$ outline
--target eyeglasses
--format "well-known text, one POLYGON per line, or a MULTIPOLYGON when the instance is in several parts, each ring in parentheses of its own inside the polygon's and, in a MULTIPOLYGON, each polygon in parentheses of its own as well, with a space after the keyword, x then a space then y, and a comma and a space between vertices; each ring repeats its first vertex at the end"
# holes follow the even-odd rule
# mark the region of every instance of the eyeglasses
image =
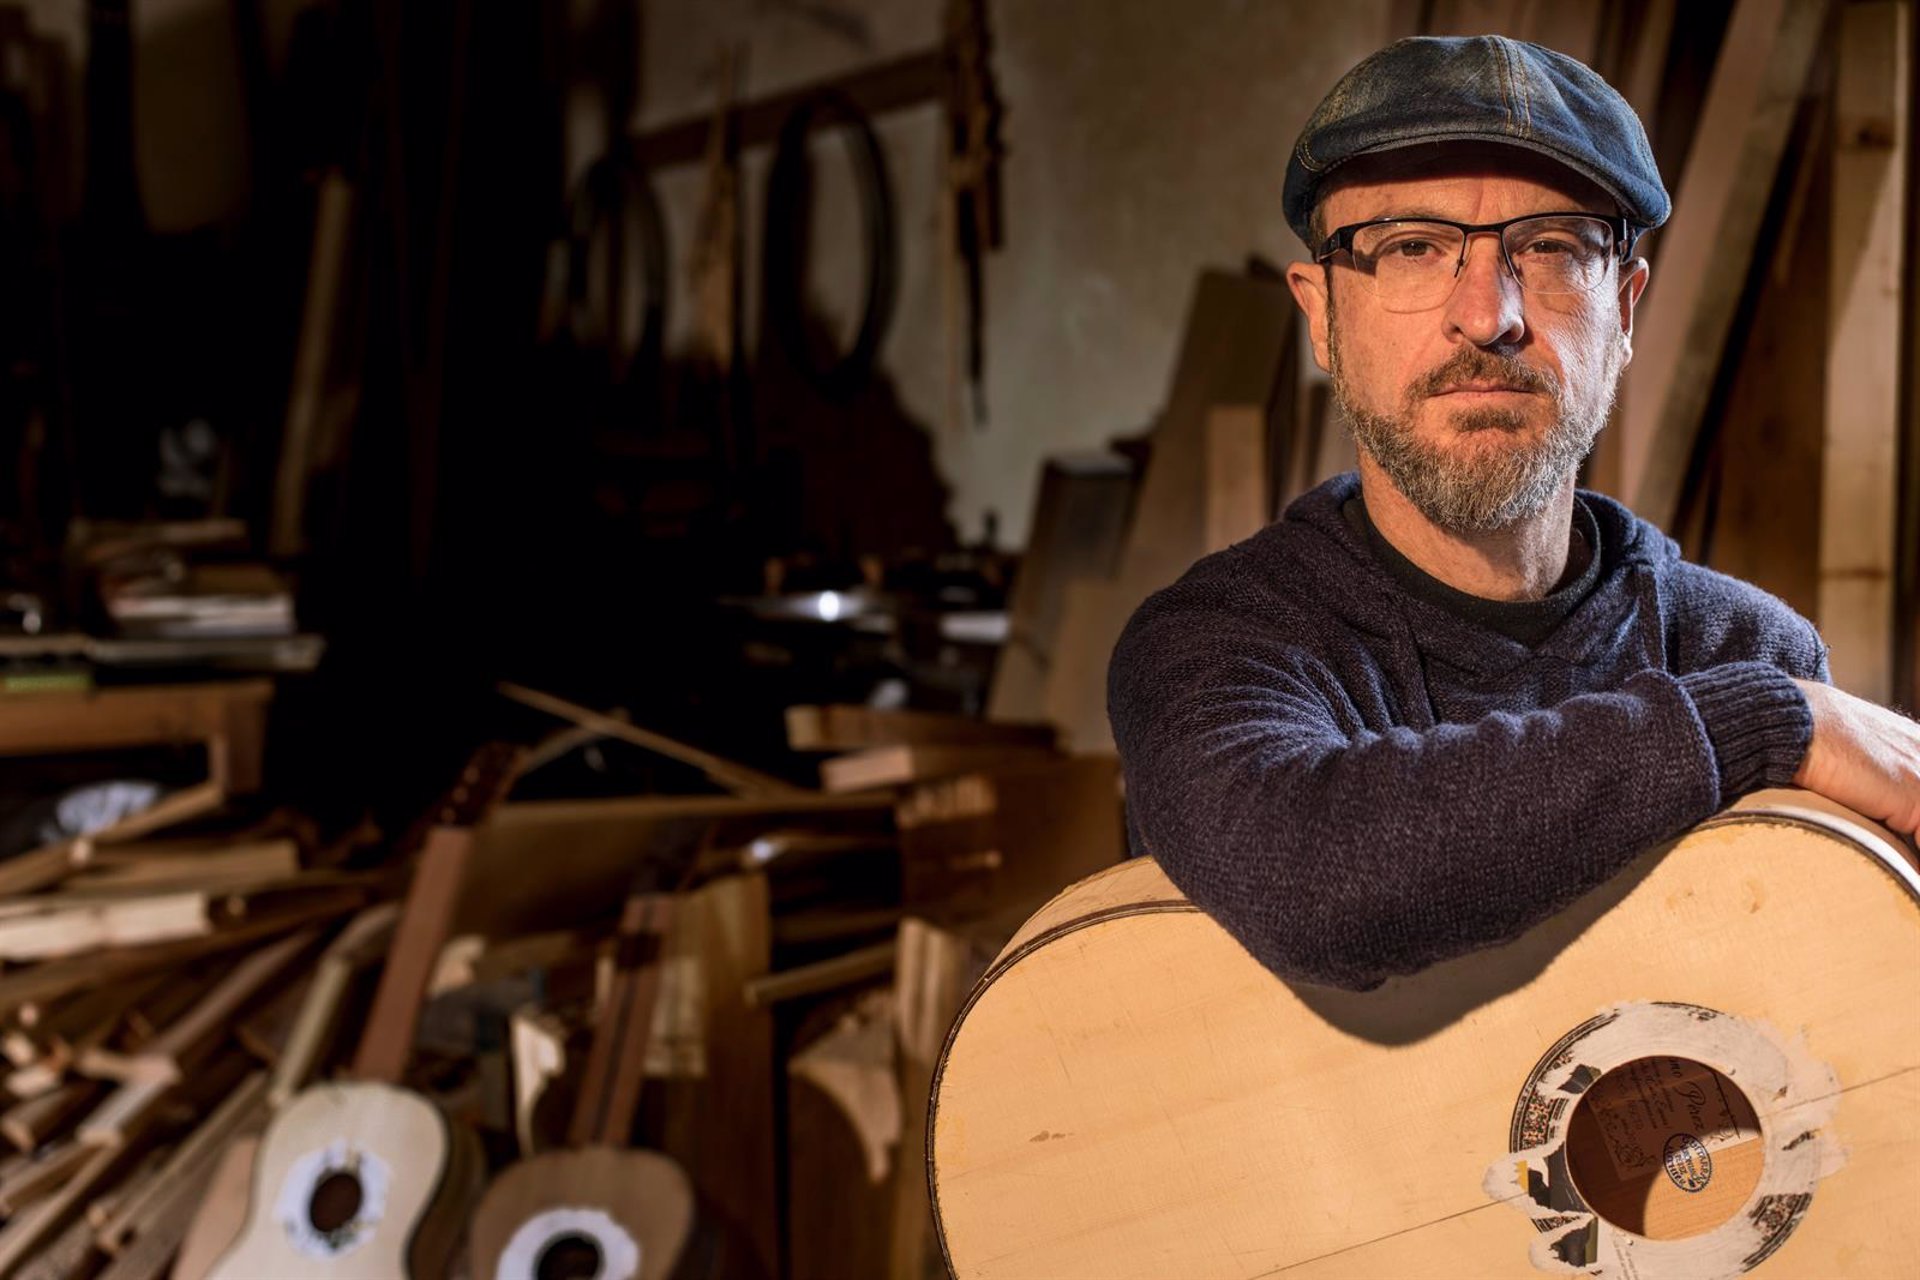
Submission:
POLYGON ((1328 236, 1314 258, 1322 263, 1341 251, 1349 252, 1354 268, 1369 281, 1381 303, 1388 311, 1407 312, 1431 309, 1446 300, 1465 261, 1470 236, 1483 233, 1497 234, 1505 266, 1525 291, 1540 294, 1579 294, 1592 291, 1607 280, 1609 263, 1627 259, 1641 230, 1624 218, 1584 213, 1555 213, 1526 216, 1492 224, 1470 225, 1438 219, 1379 219, 1343 226, 1328 236))

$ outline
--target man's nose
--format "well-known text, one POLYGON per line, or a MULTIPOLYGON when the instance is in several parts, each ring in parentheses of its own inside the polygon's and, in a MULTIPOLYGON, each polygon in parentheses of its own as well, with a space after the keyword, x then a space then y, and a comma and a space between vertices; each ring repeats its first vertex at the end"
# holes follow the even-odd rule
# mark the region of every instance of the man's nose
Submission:
POLYGON ((1486 348, 1517 343, 1525 332, 1522 289, 1508 268, 1498 238, 1487 233, 1471 236, 1446 305, 1446 322, 1450 331, 1479 347, 1486 348))

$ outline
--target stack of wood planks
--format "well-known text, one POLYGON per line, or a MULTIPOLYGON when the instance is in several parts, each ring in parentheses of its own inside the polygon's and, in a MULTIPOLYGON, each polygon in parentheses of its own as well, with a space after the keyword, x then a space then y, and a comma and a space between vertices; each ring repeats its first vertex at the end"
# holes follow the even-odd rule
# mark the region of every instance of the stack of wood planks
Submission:
POLYGON ((160 834, 171 824, 202 815, 219 804, 218 789, 192 787, 103 832, 0 864, 11 892, 0 904, 0 1065, 7 1100, 0 1112, 0 1216, 0 1274, 52 1278, 106 1272, 122 1279, 163 1274, 170 1251, 153 1260, 151 1245, 185 1223, 201 1180, 231 1138, 257 1123, 265 1108, 264 1071, 281 1054, 308 963, 330 928, 385 890, 385 877, 318 867, 305 825, 283 814, 224 837, 160 834))
MULTIPOLYGON (((1122 855, 1117 769, 1110 757, 1065 754, 1051 726, 845 706, 792 707, 787 722, 795 761, 818 760, 822 787, 787 781, 548 695, 509 688, 516 700, 571 722, 542 747, 516 753, 510 775, 595 738, 617 738, 691 763, 715 783, 714 793, 583 800, 501 799, 455 824, 450 797, 390 851, 361 831, 356 871, 299 820, 281 815, 216 837, 191 834, 224 800, 217 785, 182 791, 120 826, 0 866, 11 895, 0 900, 0 1143, 0 1274, 58 1280, 229 1277, 279 1246, 288 1124, 311 1125, 315 1096, 373 1086, 424 1100, 453 1137, 445 1165, 416 1165, 407 1152, 368 1150, 389 1169, 383 1204, 440 1192, 409 1247, 418 1274, 494 1267, 508 1232, 471 1223, 488 1177, 521 1170, 502 1204, 538 1201, 543 1157, 590 1145, 582 1161, 641 1147, 687 1189, 672 1241, 717 1275, 919 1275, 931 1259, 920 1161, 923 1103, 941 1038, 979 966, 1040 899, 1122 855), (645 938, 632 927, 636 902, 661 923, 645 938), (583 1098, 610 1099, 585 1123, 583 1098)), ((365 1210, 319 1232, 317 1249, 381 1230, 365 1210)), ((301 1132, 309 1156, 369 1140, 346 1127, 338 1134, 301 1132)), ((322 1221, 320 1190, 293 1210, 322 1221)))

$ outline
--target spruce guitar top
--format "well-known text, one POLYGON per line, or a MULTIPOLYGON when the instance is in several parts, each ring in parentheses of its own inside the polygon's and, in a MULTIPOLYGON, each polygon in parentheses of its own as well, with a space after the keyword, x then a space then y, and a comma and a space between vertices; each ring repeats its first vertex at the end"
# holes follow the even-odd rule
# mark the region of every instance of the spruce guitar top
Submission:
POLYGON ((514 1164, 493 1181, 474 1212, 470 1235, 471 1272, 475 1280, 547 1280, 555 1275, 603 1280, 669 1280, 686 1249, 695 1216, 692 1184, 677 1163, 663 1154, 628 1148, 644 1075, 646 1052, 661 976, 656 947, 668 927, 674 899, 668 894, 636 893, 629 899, 619 928, 617 972, 599 1015, 568 1137, 574 1149, 541 1153, 514 1164))
POLYGON ((1070 887, 1022 928, 973 991, 950 1035, 933 1085, 927 1159, 938 1232, 952 1272, 963 1280, 1184 1277, 1429 1280, 1583 1274, 1617 1280, 1884 1276, 1920 1274, 1920 863, 1899 838, 1806 792, 1753 795, 1673 843, 1645 854, 1607 884, 1516 940, 1356 994, 1285 983, 1263 969, 1144 858, 1070 887))
POLYGON ((402 1280, 444 1275, 482 1167, 474 1135, 451 1127, 437 1106, 400 1086, 431 972, 450 929, 473 844, 471 830, 506 792, 516 771, 519 751, 497 744, 477 751, 426 836, 352 1067, 353 1081, 315 1086, 295 1096, 271 1121, 255 1158, 245 1225, 208 1274, 211 1280, 402 1280))

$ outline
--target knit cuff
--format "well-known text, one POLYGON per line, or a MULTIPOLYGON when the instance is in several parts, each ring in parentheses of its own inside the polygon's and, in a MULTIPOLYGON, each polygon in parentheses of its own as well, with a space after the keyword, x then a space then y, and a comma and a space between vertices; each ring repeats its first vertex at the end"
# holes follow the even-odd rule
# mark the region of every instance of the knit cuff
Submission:
POLYGON ((1812 738, 1812 713, 1804 695, 1788 674, 1763 661, 1743 661, 1720 665, 1679 677, 1706 729, 1717 760, 1723 805, 1759 787, 1791 784, 1812 738))

